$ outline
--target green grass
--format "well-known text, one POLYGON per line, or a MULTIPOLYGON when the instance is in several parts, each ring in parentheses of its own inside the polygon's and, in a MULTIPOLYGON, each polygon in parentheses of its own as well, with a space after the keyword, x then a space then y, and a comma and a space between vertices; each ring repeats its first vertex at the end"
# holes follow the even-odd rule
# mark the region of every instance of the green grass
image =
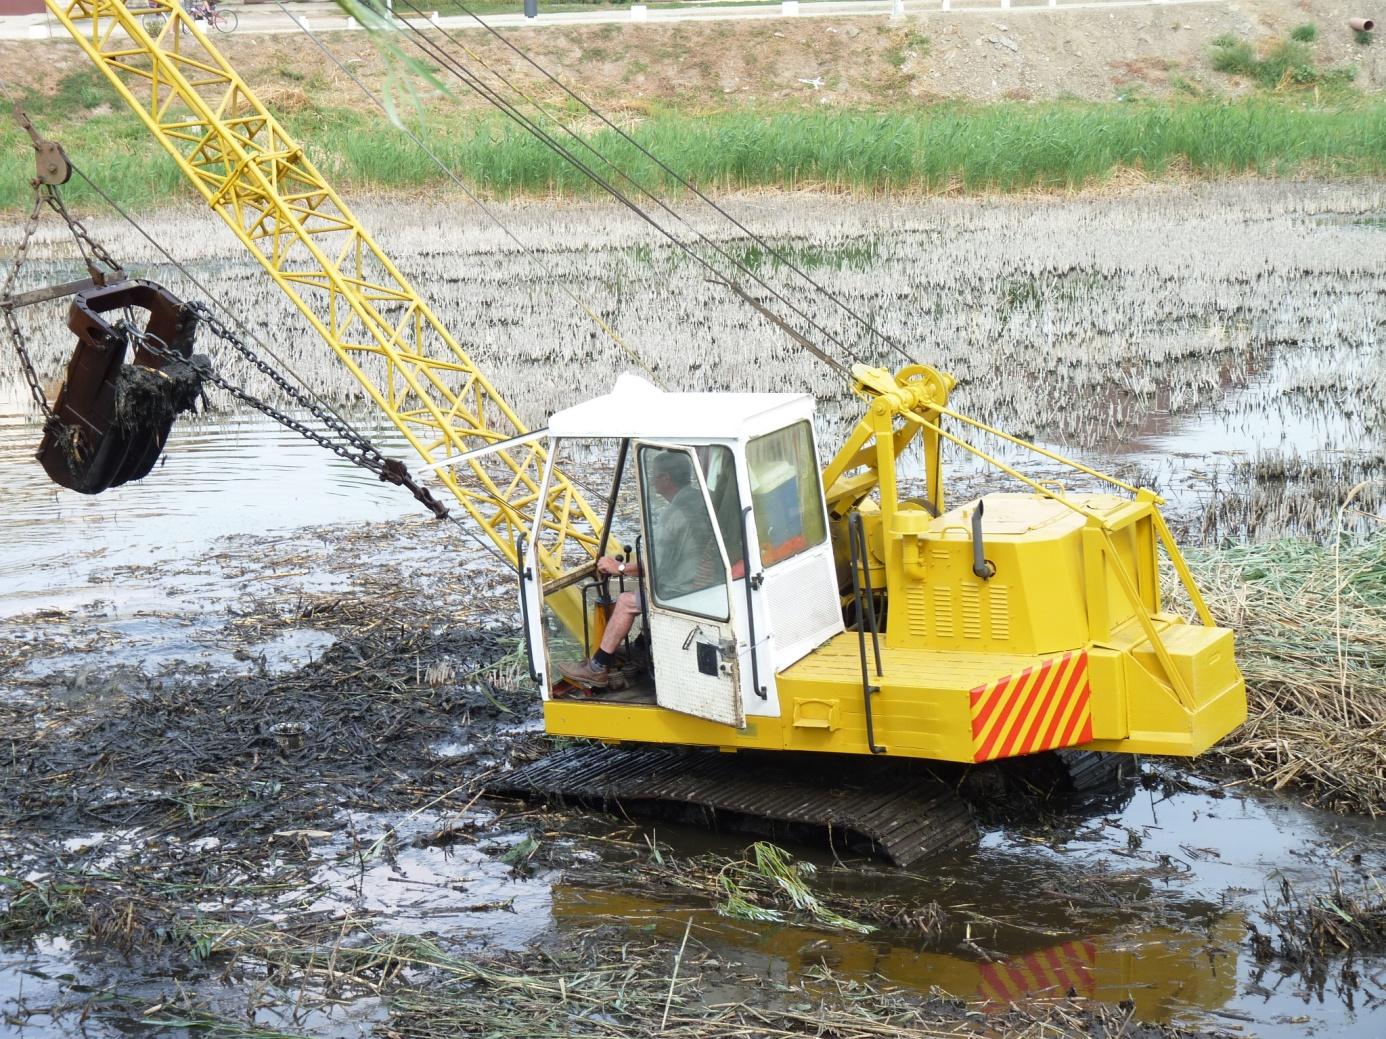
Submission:
POLYGON ((776 247, 773 253, 758 246, 734 247, 730 250, 743 266, 753 271, 778 270, 789 264, 802 271, 831 270, 868 270, 879 258, 879 245, 873 238, 862 241, 854 241, 838 246, 787 244, 776 247))
POLYGON ((1214 70, 1228 74, 1246 77, 1265 90, 1282 90, 1323 86, 1344 87, 1355 78, 1355 69, 1350 67, 1320 68, 1315 61, 1311 44, 1317 37, 1317 29, 1311 25, 1302 25, 1293 31, 1289 39, 1275 43, 1262 56, 1249 42, 1227 35, 1221 36, 1213 41, 1211 59, 1214 70))
MULTIPOLYGON (((1066 188, 1097 184, 1121 168, 1137 169, 1155 178, 1175 169, 1210 178, 1240 174, 1348 176, 1386 173, 1386 101, 1365 101, 1318 108, 1262 97, 1238 101, 1014 104, 934 107, 907 111, 736 111, 706 114, 656 112, 636 129, 635 137, 701 186, 712 190, 821 187, 869 192, 963 190, 982 192, 1066 188)), ((430 127, 430 143, 462 177, 495 196, 599 194, 578 172, 535 140, 498 118, 455 114, 430 127)), ((444 177, 406 140, 378 118, 344 110, 312 109, 286 116, 286 124, 337 187, 413 191, 446 185, 444 177)), ((131 115, 123 111, 74 113, 65 126, 34 112, 45 132, 62 140, 75 161, 124 203, 137 206, 190 195, 175 168, 131 115)), ((12 124, 0 128, 0 207, 15 208, 25 203, 32 154, 12 124)), ((588 141, 623 167, 636 168, 635 152, 609 132, 593 135, 588 141)), ((647 172, 642 177, 651 188, 668 189, 667 178, 647 172)), ((72 185, 71 198, 82 201, 81 185, 72 185)))

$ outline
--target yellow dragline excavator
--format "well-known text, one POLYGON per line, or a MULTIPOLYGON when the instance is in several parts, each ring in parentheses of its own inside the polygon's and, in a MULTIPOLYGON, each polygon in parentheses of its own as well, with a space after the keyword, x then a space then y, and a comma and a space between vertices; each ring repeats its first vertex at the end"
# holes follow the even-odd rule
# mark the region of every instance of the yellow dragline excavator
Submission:
MULTIPOLYGON (((701 811, 833 827, 908 863, 967 829, 937 778, 938 763, 976 764, 1058 751, 1197 756, 1242 723, 1247 708, 1231 630, 1216 625, 1161 515, 1158 496, 1016 439, 950 407, 951 377, 919 363, 890 371, 857 363, 846 377, 862 404, 860 418, 825 465, 818 456, 814 398, 802 393, 669 392, 626 375, 607 394, 553 414, 545 428, 529 431, 307 157, 180 6, 159 0, 169 17, 146 29, 147 10, 114 0, 47 0, 49 9, 222 219, 425 461, 473 524, 514 567, 531 672, 541 694, 546 732, 587 740, 510 776, 501 787, 597 801, 680 801, 701 811), (557 676, 557 660, 595 650, 615 596, 614 580, 638 591, 639 615, 605 689, 581 688, 557 676), (1020 488, 949 507, 941 461, 944 441, 1000 467, 1020 488), (1028 478, 972 445, 975 433, 1027 447, 1107 493, 1076 493, 1028 478), (596 445, 616 459, 608 503, 594 509, 565 474, 565 460, 596 445), (1167 608, 1160 556, 1188 602, 1189 620, 1167 608), (622 488, 632 488, 639 515, 631 530, 614 531, 622 488), (597 559, 621 554, 632 577, 600 574, 597 559), (922 474, 922 493, 902 494, 902 473, 922 474), (682 473, 678 495, 668 494, 661 474, 682 473)), ((130 341, 89 333, 88 354, 118 347, 127 368, 190 355, 190 315, 141 282, 151 323, 130 341)), ((60 409, 49 434, 91 455, 118 424, 69 431, 86 420, 80 408, 60 409)), ((80 291, 73 328, 131 285, 119 271, 80 291)))

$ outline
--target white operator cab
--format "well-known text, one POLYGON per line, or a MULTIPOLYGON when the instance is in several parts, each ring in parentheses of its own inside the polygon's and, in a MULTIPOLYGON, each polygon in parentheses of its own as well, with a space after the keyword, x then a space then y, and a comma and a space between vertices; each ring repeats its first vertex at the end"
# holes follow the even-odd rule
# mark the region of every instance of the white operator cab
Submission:
MULTIPOLYGON (((779 716, 775 675, 844 629, 813 428, 813 398, 803 393, 668 393, 633 375, 622 375, 610 393, 553 415, 547 428, 549 466, 541 493, 547 496, 554 467, 569 469, 564 445, 601 443, 617 458, 612 495, 600 541, 609 555, 621 552, 624 543, 611 531, 618 487, 635 483, 639 512, 639 580, 625 579, 626 590, 640 589, 644 605, 631 637, 647 627, 651 671, 592 696, 592 700, 670 710, 741 728, 747 716, 779 716)), ((522 550, 521 603, 531 664, 545 701, 563 690, 555 662, 582 655, 582 645, 545 620, 545 598, 566 593, 571 611, 574 588, 560 580, 540 588, 539 552, 556 536, 537 522, 522 550)), ((580 595, 584 626, 593 620, 591 581, 580 595)))

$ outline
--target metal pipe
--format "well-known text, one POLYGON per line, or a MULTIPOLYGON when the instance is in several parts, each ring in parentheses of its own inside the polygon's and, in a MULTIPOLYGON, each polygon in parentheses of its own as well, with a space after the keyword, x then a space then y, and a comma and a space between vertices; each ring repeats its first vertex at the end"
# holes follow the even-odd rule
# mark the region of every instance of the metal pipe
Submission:
POLYGON ((879 691, 879 687, 872 685, 869 679, 865 640, 865 632, 862 625, 863 615, 862 589, 858 567, 862 558, 858 550, 857 532, 859 528, 853 525, 849 517, 848 527, 851 574, 856 613, 856 625, 858 634, 863 693, 867 743, 872 754, 886 753, 886 748, 876 744, 874 738, 874 723, 871 700, 873 695, 879 691))
MULTIPOLYGON (((653 645, 649 627, 647 594, 637 581, 636 595, 640 605, 642 626, 642 634, 646 637, 651 665, 653 669, 653 645)), ((642 535, 637 535, 635 542, 635 557, 639 573, 644 576, 646 572, 643 564, 642 543, 642 535)), ((653 585, 652 577, 647 586, 652 594, 653 585)))
POLYGON ((749 522, 752 510, 751 506, 746 506, 742 513, 742 560, 747 611, 748 632, 753 688, 757 695, 764 700, 768 699, 768 693, 764 686, 760 683, 756 643, 753 600, 752 591, 759 581, 754 581, 750 573, 750 562, 747 547, 749 543, 749 522))
POLYGON ((871 632, 876 675, 879 679, 883 672, 879 643, 878 621, 874 605, 874 592, 871 581, 867 541, 860 512, 854 512, 851 516, 849 522, 855 525, 861 549, 862 568, 861 572, 864 583, 865 599, 870 632, 871 632))
POLYGON ((597 587, 596 581, 581 585, 581 593, 583 624, 583 652, 589 656, 593 654, 589 620, 588 592, 597 587))
POLYGON ((521 531, 516 537, 516 570, 519 580, 520 601, 528 671, 531 681, 538 684, 539 676, 534 663, 534 653, 530 633, 528 607, 525 584, 533 576, 533 572, 525 566, 524 555, 527 536, 521 531))
POLYGON ((598 559, 605 555, 609 541, 611 528, 614 518, 621 483, 629 449, 630 442, 629 437, 621 440, 613 478, 612 488, 603 522, 597 554, 598 559))

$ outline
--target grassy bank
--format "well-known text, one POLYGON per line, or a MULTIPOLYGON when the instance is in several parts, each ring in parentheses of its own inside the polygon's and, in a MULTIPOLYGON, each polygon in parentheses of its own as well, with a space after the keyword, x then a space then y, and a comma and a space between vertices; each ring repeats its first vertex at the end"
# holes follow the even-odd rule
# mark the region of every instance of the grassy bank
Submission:
MULTIPOLYGON (((1325 109, 1263 99, 1237 101, 1121 104, 1066 103, 934 106, 923 110, 790 112, 743 110, 706 114, 675 110, 655 112, 633 128, 633 137, 701 186, 716 190, 821 188, 861 192, 1016 191, 1094 186, 1127 169, 1156 178, 1175 172, 1210 178, 1243 174, 1349 176, 1386 173, 1386 102, 1371 100, 1325 109)), ((498 118, 455 112, 429 126, 429 144, 473 185, 497 197, 599 194, 581 174, 537 141, 498 118)), ((343 191, 441 189, 447 181, 414 146, 378 117, 340 109, 308 108, 286 115, 284 122, 343 191)), ((129 113, 102 110, 103 96, 87 97, 86 113, 68 105, 66 121, 34 111, 44 130, 63 141, 76 161, 124 203, 139 206, 187 193, 176 170, 129 113)), ((31 160, 15 129, 0 131, 0 206, 12 209, 24 203, 31 160)), ((584 138, 624 169, 636 169, 635 151, 609 131, 584 138)), ((669 177, 641 161, 642 177, 653 188, 667 188, 669 177)))

